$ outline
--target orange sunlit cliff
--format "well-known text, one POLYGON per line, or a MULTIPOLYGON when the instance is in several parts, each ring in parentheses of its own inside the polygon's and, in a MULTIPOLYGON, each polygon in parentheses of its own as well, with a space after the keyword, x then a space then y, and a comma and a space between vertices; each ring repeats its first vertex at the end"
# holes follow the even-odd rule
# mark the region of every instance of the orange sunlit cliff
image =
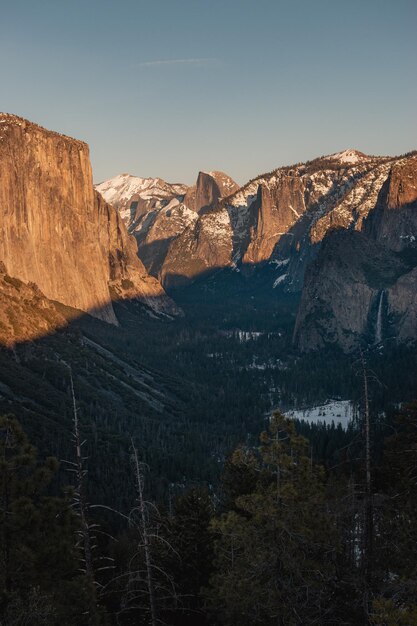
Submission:
MULTIPOLYGON (((150 276, 137 256, 137 243, 129 235, 117 211, 105 202, 93 187, 89 150, 85 143, 50 131, 14 115, 0 114, 0 260, 4 265, 4 273, 25 283, 34 283, 46 299, 58 301, 112 323, 117 323, 111 300, 123 298, 138 299, 162 313, 175 314, 178 310, 155 278, 150 276)), ((33 332, 37 336, 42 328, 35 322, 33 332)))

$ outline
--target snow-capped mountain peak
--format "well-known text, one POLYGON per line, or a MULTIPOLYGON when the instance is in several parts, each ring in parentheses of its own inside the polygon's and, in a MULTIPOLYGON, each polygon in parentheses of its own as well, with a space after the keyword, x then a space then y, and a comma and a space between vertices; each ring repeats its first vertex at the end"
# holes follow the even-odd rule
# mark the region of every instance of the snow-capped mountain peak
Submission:
POLYGON ((353 164, 363 161, 368 159, 369 157, 363 153, 354 149, 347 149, 343 151, 329 156, 330 159, 339 161, 340 163, 353 164))
POLYGON ((127 173, 122 173, 95 186, 96 190, 102 195, 107 202, 119 209, 125 208, 122 206, 136 194, 143 199, 156 198, 154 197, 165 198, 185 194, 188 187, 186 185, 178 183, 170 184, 160 178, 144 178, 131 175, 127 173))

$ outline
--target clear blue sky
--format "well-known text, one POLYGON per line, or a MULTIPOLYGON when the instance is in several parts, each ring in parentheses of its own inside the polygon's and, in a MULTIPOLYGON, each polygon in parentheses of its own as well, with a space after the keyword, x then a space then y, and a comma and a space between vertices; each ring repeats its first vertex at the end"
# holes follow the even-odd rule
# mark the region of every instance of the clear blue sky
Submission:
POLYGON ((124 171, 143 176, 160 176, 170 181, 193 182, 199 169, 223 169, 240 183, 278 166, 353 147, 371 154, 398 154, 417 148, 417 0, 148 0, 16 0, 0 2, 0 110, 15 113, 47 127, 89 142, 96 183, 124 171))

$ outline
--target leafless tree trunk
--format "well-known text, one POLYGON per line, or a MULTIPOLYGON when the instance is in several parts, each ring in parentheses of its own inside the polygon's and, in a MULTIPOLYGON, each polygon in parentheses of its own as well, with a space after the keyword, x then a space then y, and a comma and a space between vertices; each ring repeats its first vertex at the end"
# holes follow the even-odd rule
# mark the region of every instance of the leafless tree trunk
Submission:
POLYGON ((11 564, 10 555, 10 538, 9 527, 7 521, 8 516, 10 516, 10 502, 9 485, 10 479, 9 472, 7 468, 7 450, 10 439, 10 433, 8 429, 6 432, 6 437, 4 449, 4 458, 2 459, 4 466, 4 489, 1 500, 2 500, 2 510, 3 522, 2 526, 3 530, 2 537, 2 550, 3 556, 2 560, 4 569, 5 589, 7 593, 10 593, 12 589, 12 584, 10 568, 11 564))
POLYGON ((137 485, 138 499, 138 506, 140 514, 140 523, 143 540, 143 544, 145 559, 147 583, 149 599, 149 603, 151 619, 151 626, 157 626, 157 616, 154 585, 152 569, 152 559, 150 541, 146 513, 146 509, 143 490, 143 478, 141 465, 140 465, 136 448, 132 439, 131 441, 136 481, 137 485))
POLYGON ((363 376, 364 396, 364 421, 365 443, 365 489, 364 512, 364 520, 363 565, 363 575, 364 587, 363 600, 365 615, 368 622, 369 617, 370 599, 370 592, 372 573, 373 530, 373 514, 372 491, 371 459, 370 422, 369 404, 368 377, 363 354, 361 351, 361 360, 363 376))
POLYGON ((74 387, 71 367, 65 363, 69 370, 71 395, 73 407, 73 438, 75 446, 75 462, 69 464, 74 467, 73 471, 76 477, 76 485, 74 495, 74 508, 79 518, 80 524, 79 537, 80 539, 79 544, 82 554, 83 569, 87 582, 90 587, 89 596, 89 622, 91 626, 96 626, 99 622, 97 602, 95 574, 93 565, 92 542, 91 529, 88 518, 88 505, 86 491, 86 482, 87 470, 84 465, 85 459, 82 454, 82 447, 86 441, 81 441, 77 406, 74 387))

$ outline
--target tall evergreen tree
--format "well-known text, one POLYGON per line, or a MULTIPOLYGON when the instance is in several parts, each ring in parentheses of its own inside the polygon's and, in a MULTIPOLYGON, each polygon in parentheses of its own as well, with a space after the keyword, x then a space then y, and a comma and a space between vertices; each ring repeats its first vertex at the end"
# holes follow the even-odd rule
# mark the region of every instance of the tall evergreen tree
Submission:
POLYGON ((76 521, 67 499, 49 496, 47 490, 58 468, 58 462, 52 457, 42 463, 38 462, 36 449, 31 445, 16 419, 10 415, 0 417, 0 590, 0 615, 4 623, 57 624, 83 624, 83 614, 85 610, 85 595, 79 574, 74 541, 76 521))
POLYGON ((255 488, 249 493, 236 497, 234 508, 212 524, 215 535, 215 573, 211 579, 211 604, 217 609, 223 623, 229 626, 260 624, 265 625, 332 624, 330 613, 333 591, 334 565, 336 548, 333 519, 325 502, 324 475, 322 468, 313 464, 308 454, 308 442, 296 433, 294 423, 277 411, 271 420, 268 431, 261 434, 261 445, 250 463, 250 473, 257 472, 258 478, 255 488))
POLYGON ((373 623, 390 625, 413 626, 417 625, 417 529, 415 521, 417 517, 417 402, 413 402, 399 412, 395 421, 396 433, 386 439, 383 461, 379 481, 379 503, 376 520, 377 526, 375 553, 377 585, 374 590, 375 598, 373 605, 373 623))
POLYGON ((210 494, 207 488, 199 487, 193 487, 175 500, 172 513, 166 520, 168 548, 166 542, 162 543, 161 547, 165 549, 161 559, 165 569, 169 571, 175 583, 178 596, 178 605, 172 613, 167 612, 163 619, 173 626, 194 626, 197 622, 202 625, 206 624, 203 602, 202 589, 207 587, 212 569, 213 557, 213 537, 210 531, 210 522, 213 515, 213 506, 210 494))

